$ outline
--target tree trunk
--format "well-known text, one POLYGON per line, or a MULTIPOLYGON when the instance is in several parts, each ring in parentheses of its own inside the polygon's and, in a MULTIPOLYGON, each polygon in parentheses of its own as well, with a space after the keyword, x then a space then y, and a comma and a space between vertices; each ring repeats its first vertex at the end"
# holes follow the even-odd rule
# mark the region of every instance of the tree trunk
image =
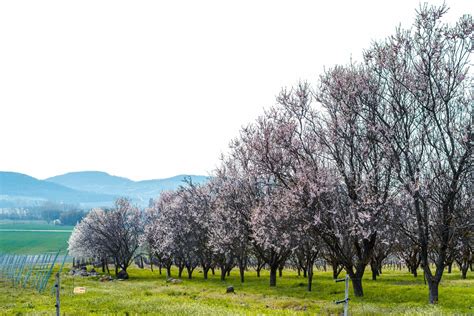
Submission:
POLYGON ((190 267, 186 267, 187 272, 188 276, 188 279, 192 279, 192 274, 194 270, 194 268, 190 267))
POLYGON ((239 266, 240 279, 241 283, 244 283, 244 279, 245 267, 243 266, 239 266))
POLYGON ((279 266, 271 266, 270 269, 270 287, 275 287, 276 285, 276 278, 278 267, 279 266))
POLYGON ((102 269, 102 273, 105 273, 105 259, 101 259, 102 269))
POLYGON ((166 269, 166 277, 167 279, 171 277, 171 266, 167 266, 166 269))
POLYGON ((227 276, 230 276, 230 273, 232 269, 231 268, 227 270, 227 276))
POLYGON ((467 277, 467 273, 469 266, 467 263, 461 266, 461 271, 462 279, 466 279, 467 277))
POLYGON ((375 263, 371 262, 371 265, 372 279, 373 280, 375 281, 377 278, 378 271, 377 270, 377 265, 375 263))
POLYGON ((428 282, 429 292, 429 303, 432 304, 437 304, 438 302, 438 294, 439 282, 440 281, 432 280, 428 282))
POLYGON ((362 279, 363 278, 359 278, 355 277, 356 278, 351 278, 351 279, 353 286, 354 295, 357 297, 361 297, 363 296, 362 279))
POLYGON ((257 277, 261 277, 260 276, 261 267, 257 266, 256 270, 257 274, 257 277))
POLYGON ((215 275, 215 268, 213 267, 211 267, 211 271, 212 275, 215 275))
POLYGON ((221 267, 221 281, 225 281, 226 274, 227 272, 224 267, 221 267))
POLYGON ((333 272, 333 279, 337 279, 339 274, 341 270, 338 268, 338 264, 333 262, 331 264, 333 272))
POLYGON ((303 277, 306 278, 308 276, 306 267, 304 270, 303 268, 303 277))
POLYGON ((417 268, 416 268, 412 270, 412 272, 415 278, 416 276, 417 278, 417 268))
POLYGON ((312 291, 312 287, 313 271, 313 265, 314 264, 310 263, 307 268, 308 285, 308 291, 310 292, 312 291))
POLYGON ((179 266, 178 269, 178 278, 181 278, 182 277, 182 273, 184 269, 184 266, 179 266))
POLYGON ((376 270, 375 270, 372 268, 371 267, 372 273, 372 280, 375 281, 377 280, 377 275, 376 270))
POLYGON ((448 269, 447 273, 452 273, 452 265, 453 263, 452 262, 448 264, 448 269))
POLYGON ((279 277, 282 277, 283 266, 280 266, 278 269, 279 277))
POLYGON ((207 280, 208 278, 208 272, 210 268, 206 267, 208 268, 203 268, 204 279, 207 280))

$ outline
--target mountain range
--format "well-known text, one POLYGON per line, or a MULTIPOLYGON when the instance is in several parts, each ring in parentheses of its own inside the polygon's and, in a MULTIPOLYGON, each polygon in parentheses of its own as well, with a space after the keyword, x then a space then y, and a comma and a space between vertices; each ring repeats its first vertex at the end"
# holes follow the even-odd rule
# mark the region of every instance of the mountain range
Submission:
POLYGON ((134 181, 127 178, 115 176, 99 171, 84 171, 67 173, 42 180, 23 174, 14 172, 0 172, 0 207, 37 205, 42 202, 49 201, 68 204, 75 204, 85 208, 91 207, 112 205, 114 200, 119 197, 127 197, 140 206, 146 206, 151 198, 156 199, 162 191, 175 189, 184 184, 185 178, 190 178, 193 183, 204 183, 209 177, 197 175, 178 175, 170 178, 139 181, 134 181))

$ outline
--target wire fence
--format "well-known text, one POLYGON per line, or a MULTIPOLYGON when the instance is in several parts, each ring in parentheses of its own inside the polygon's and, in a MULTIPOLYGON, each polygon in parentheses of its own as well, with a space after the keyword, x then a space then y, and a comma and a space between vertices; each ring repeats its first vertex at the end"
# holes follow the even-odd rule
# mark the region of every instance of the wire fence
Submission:
POLYGON ((41 294, 46 288, 53 271, 55 264, 62 262, 61 263, 59 271, 60 273, 64 266, 67 256, 67 252, 61 256, 61 249, 56 252, 48 252, 34 255, 18 254, 0 254, 0 279, 11 283, 13 287, 31 288, 35 289, 41 294))

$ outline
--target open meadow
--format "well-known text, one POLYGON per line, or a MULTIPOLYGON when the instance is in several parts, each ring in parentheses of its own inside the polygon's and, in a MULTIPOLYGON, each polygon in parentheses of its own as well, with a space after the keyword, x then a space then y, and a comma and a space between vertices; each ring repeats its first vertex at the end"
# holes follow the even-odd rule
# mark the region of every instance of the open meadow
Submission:
MULTIPOLYGON (((278 278, 276 287, 270 289, 268 271, 263 271, 259 279, 251 269, 246 274, 245 283, 240 284, 238 272, 235 268, 225 282, 221 281, 217 273, 205 281, 198 269, 192 280, 183 275, 182 283, 167 283, 165 275, 159 275, 158 270, 140 269, 134 266, 129 269, 130 279, 123 281, 100 282, 98 277, 69 276, 68 271, 71 267, 67 265, 61 276, 61 312, 67 315, 138 315, 149 314, 184 315, 334 315, 342 313, 342 306, 336 306, 333 301, 344 297, 344 285, 333 281, 331 272, 315 271, 313 292, 306 292, 306 280, 292 270, 283 270, 283 277, 278 278), (86 294, 73 294, 73 287, 86 287, 86 294), (234 286, 236 294, 226 294, 226 288, 230 285, 234 286)), ((428 305, 428 291, 421 272, 417 279, 405 271, 385 269, 378 280, 372 281, 368 270, 364 278, 364 298, 354 297, 350 288, 350 313, 354 315, 449 315, 474 314, 474 281, 471 273, 466 280, 461 280, 459 271, 444 275, 440 287, 440 301, 438 305, 428 305)), ((0 314, 17 315, 36 314, 53 314, 55 301, 49 287, 44 294, 38 294, 35 290, 14 288, 5 281, 0 281, 0 314)), ((173 270, 171 275, 176 276, 178 271, 173 270)), ((50 286, 54 283, 51 278, 50 286)))
POLYGON ((35 254, 52 251, 56 251, 67 248, 67 241, 72 231, 73 227, 71 226, 56 226, 52 224, 49 224, 44 221, 14 221, 2 220, 0 223, 0 253, 33 254, 35 254))

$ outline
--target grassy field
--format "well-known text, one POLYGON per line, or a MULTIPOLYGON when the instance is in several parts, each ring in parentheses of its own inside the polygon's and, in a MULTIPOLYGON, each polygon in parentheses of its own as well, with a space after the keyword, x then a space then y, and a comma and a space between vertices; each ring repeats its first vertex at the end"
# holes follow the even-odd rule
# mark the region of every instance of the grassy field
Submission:
MULTIPOLYGON (((336 306, 333 301, 344 297, 344 284, 333 282, 331 272, 316 271, 312 293, 306 292, 306 279, 298 276, 295 271, 286 270, 283 277, 278 279, 276 288, 270 288, 268 272, 264 272, 259 279, 253 270, 247 272, 245 284, 240 283, 237 271, 233 271, 227 281, 221 282, 218 276, 210 276, 210 280, 203 280, 202 275, 197 269, 192 280, 185 279, 179 284, 166 283, 165 277, 147 269, 130 268, 130 280, 125 281, 99 282, 97 277, 72 277, 67 274, 69 269, 66 265, 62 278, 62 311, 68 315, 99 315, 108 314, 131 315, 154 314, 185 315, 274 315, 306 315, 319 314, 326 315, 337 314, 342 311, 342 306, 336 306), (85 294, 77 295, 72 294, 74 286, 85 286, 87 290, 85 294), (236 294, 224 294, 228 285, 235 286, 236 294)), ((388 314, 403 315, 442 315, 463 314, 474 315, 474 281, 472 272, 468 272, 468 280, 461 280, 458 270, 450 274, 445 273, 440 288, 440 303, 436 306, 427 305, 428 292, 423 280, 422 273, 416 278, 404 271, 385 270, 381 277, 376 281, 370 280, 370 271, 367 271, 364 282, 365 297, 361 298, 353 297, 351 288, 350 312, 355 315, 384 315, 388 314)), ((57 250, 66 247, 72 227, 51 225, 40 221, 23 222, 0 221, 0 252, 23 253, 31 254, 57 250), (53 230, 65 230, 57 233, 53 230)), ((40 294, 32 290, 13 288, 10 283, 0 280, 0 314, 52 314, 54 310, 54 297, 48 293, 40 294)))
MULTIPOLYGON (((74 277, 67 275, 67 268, 62 275, 61 296, 61 309, 67 315, 131 315, 154 314, 179 315, 310 315, 318 314, 335 315, 342 312, 342 307, 334 305, 333 301, 343 297, 344 284, 333 282, 330 272, 317 271, 315 275, 313 292, 308 293, 305 288, 305 279, 290 270, 285 270, 282 278, 278 278, 276 289, 268 286, 269 277, 267 271, 258 279, 253 271, 248 271, 245 284, 239 283, 238 272, 234 271, 226 282, 220 281, 219 276, 210 276, 210 280, 203 280, 202 275, 197 269, 193 280, 183 279, 183 283, 175 284, 167 283, 164 276, 146 269, 130 268, 130 279, 125 281, 100 282, 97 277, 74 277), (86 286, 86 293, 73 295, 74 286, 86 286), (225 294, 227 285, 234 285, 236 294, 225 294)), ((371 281, 367 272, 364 282, 365 297, 361 298, 354 298, 351 291, 350 312, 354 315, 413 315, 433 315, 474 314, 474 281, 470 272, 467 280, 461 280, 458 271, 444 275, 440 290, 440 303, 436 306, 427 305, 427 288, 423 282, 423 276, 416 278, 404 271, 385 270, 379 280, 371 281)), ((31 290, 18 289, 0 280, 0 314, 52 314, 54 310, 54 297, 49 294, 39 294, 31 290)))
POLYGON ((67 246, 67 241, 73 228, 72 226, 57 226, 41 221, 10 221, 4 220, 0 222, 0 253, 34 254, 52 251, 56 251, 59 249, 65 249, 67 246))

